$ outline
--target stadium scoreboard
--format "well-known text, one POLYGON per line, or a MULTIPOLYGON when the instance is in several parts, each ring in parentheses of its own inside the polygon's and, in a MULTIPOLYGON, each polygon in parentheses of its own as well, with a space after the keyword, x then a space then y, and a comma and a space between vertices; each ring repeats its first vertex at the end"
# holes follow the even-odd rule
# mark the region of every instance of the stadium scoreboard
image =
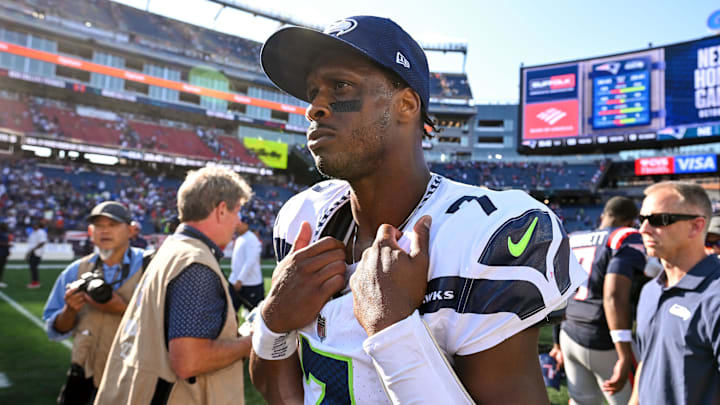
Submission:
POLYGON ((633 52, 541 66, 520 68, 521 89, 519 115, 518 152, 528 154, 555 154, 589 152, 609 152, 626 149, 655 148, 676 145, 720 141, 720 35, 693 41, 633 52))

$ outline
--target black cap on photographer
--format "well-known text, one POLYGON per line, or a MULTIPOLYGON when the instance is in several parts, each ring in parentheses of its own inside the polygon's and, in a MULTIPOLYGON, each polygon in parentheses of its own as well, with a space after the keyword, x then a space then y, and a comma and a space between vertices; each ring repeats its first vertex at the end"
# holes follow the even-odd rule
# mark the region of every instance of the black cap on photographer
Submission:
POLYGON ((113 201, 105 201, 95 206, 88 217, 88 222, 92 223, 98 216, 105 216, 118 222, 130 224, 132 219, 127 209, 121 203, 113 201))

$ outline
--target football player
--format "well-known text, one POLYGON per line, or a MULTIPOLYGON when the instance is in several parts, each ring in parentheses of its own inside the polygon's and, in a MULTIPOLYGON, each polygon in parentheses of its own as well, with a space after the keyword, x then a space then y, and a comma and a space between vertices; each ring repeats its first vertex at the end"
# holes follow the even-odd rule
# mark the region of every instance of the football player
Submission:
POLYGON ((565 303, 587 276, 570 252, 568 240, 557 217, 548 208, 521 191, 496 192, 455 182, 428 171, 421 144, 428 120, 429 73, 424 50, 392 20, 368 16, 357 16, 338 21, 322 32, 298 27, 283 28, 271 36, 263 47, 261 61, 266 74, 280 88, 309 103, 307 144, 321 173, 331 178, 293 197, 281 209, 273 229, 277 262, 270 291, 254 327, 251 372, 253 382, 269 403, 379 404, 386 403, 548 403, 537 358, 538 328, 532 327, 565 303))
POLYGON ((576 404, 602 404, 604 398, 610 404, 627 404, 633 389, 629 383, 635 364, 631 346, 633 313, 631 309, 632 303, 637 301, 637 296, 632 298, 633 284, 635 280, 634 292, 639 293, 642 283, 646 280, 643 274, 646 258, 641 235, 632 227, 638 215, 638 208, 630 198, 617 196, 608 200, 601 215, 601 223, 598 229, 570 234, 570 245, 575 255, 589 275, 588 281, 579 288, 573 299, 569 301, 559 340, 551 353, 558 363, 564 363, 570 397, 576 404))

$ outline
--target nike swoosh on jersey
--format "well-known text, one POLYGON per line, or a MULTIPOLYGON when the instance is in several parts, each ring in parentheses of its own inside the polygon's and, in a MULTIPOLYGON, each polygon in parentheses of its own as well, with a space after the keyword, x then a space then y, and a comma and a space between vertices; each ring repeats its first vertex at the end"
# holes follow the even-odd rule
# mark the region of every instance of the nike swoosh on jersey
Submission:
POLYGON ((522 255, 526 248, 531 238, 533 232, 538 221, 538 217, 534 217, 533 221, 529 227, 525 232, 520 240, 516 243, 513 242, 510 236, 508 236, 508 248, 511 255, 518 257, 522 255))

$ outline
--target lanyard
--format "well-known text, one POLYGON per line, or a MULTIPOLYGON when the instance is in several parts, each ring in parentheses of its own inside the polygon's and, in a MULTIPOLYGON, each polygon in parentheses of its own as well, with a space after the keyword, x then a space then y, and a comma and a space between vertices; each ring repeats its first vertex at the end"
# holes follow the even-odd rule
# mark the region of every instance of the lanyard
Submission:
POLYGON ((98 256, 95 262, 95 266, 93 272, 100 276, 113 287, 120 284, 128 277, 130 269, 130 259, 126 263, 124 259, 128 256, 126 255, 124 256, 122 268, 120 275, 120 278, 115 280, 111 282, 105 279, 103 264, 102 259, 98 256))

